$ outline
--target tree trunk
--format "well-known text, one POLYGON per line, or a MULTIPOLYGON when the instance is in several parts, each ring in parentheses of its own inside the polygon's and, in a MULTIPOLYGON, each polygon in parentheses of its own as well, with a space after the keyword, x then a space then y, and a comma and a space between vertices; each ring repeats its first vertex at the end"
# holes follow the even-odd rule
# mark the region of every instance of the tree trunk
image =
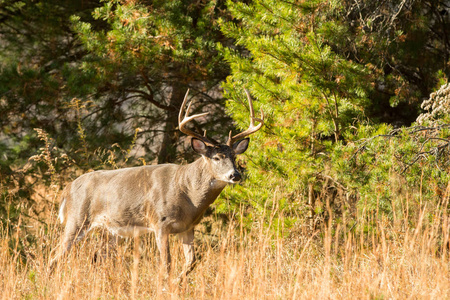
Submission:
POLYGON ((163 163, 170 163, 175 162, 177 155, 177 138, 176 129, 178 125, 178 117, 179 109, 181 105, 186 91, 181 85, 173 84, 172 91, 169 102, 169 106, 175 107, 177 109, 174 111, 167 111, 165 121, 163 137, 157 160, 158 164, 163 163))

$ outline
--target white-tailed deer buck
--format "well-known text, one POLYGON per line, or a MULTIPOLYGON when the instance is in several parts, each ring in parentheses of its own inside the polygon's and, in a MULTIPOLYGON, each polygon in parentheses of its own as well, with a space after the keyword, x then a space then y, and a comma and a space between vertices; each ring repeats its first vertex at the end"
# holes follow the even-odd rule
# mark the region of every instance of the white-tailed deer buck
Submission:
POLYGON ((193 269, 195 259, 194 248, 194 226, 198 224, 207 208, 213 203, 227 184, 239 182, 242 176, 236 168, 235 155, 245 152, 249 143, 247 136, 259 130, 264 123, 264 116, 261 109, 261 119, 255 118, 251 97, 246 90, 250 108, 250 125, 248 129, 234 136, 230 134, 226 144, 219 144, 186 128, 187 124, 194 119, 208 115, 204 113, 188 116, 192 101, 188 106, 183 118, 183 112, 188 96, 188 89, 179 114, 179 130, 192 137, 191 146, 202 157, 187 165, 165 164, 97 171, 82 175, 66 186, 62 193, 59 214, 60 221, 65 224, 59 252, 50 264, 51 270, 61 257, 70 250, 74 242, 79 240, 92 228, 100 226, 105 228, 114 235, 123 236, 135 236, 150 232, 155 232, 157 244, 160 252, 162 266, 169 272, 170 268, 169 234, 177 234, 181 237, 186 263, 181 276, 186 275, 193 269), (255 121, 260 123, 255 126, 255 121))

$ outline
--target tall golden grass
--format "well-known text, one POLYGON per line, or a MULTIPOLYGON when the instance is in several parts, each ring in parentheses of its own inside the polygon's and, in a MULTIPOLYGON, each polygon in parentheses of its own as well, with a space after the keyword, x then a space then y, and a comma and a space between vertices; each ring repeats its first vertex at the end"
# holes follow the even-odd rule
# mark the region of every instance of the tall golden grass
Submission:
POLYGON ((102 247, 101 234, 94 233, 77 245, 51 275, 48 271, 48 263, 51 257, 51 250, 57 247, 61 228, 56 221, 56 211, 49 215, 48 227, 38 222, 34 229, 35 240, 31 247, 20 252, 18 246, 25 233, 18 230, 7 232, 3 229, 0 245, 0 293, 2 299, 415 299, 419 298, 440 299, 450 298, 449 253, 449 222, 446 199, 432 207, 407 199, 403 199, 409 212, 414 205, 418 208, 415 214, 393 220, 380 216, 366 217, 362 211, 355 226, 348 226, 341 220, 330 219, 320 228, 313 230, 301 223, 295 230, 280 229, 274 231, 272 227, 283 224, 282 217, 278 219, 279 224, 263 224, 262 220, 255 223, 251 230, 244 230, 239 221, 232 221, 223 226, 214 226, 212 232, 207 233, 201 230, 196 232, 196 251, 199 261, 193 272, 180 285, 175 280, 184 263, 184 259, 180 244, 175 237, 171 241, 173 272, 167 283, 159 270, 159 255, 152 236, 142 237, 138 240, 123 240, 109 256, 94 256, 102 247))

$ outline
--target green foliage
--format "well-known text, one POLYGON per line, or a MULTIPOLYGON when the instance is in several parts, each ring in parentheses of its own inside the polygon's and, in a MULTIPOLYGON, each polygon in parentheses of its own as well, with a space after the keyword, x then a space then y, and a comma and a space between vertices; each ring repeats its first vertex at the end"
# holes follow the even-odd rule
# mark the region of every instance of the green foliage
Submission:
MULTIPOLYGON (((107 22, 106 28, 96 29, 91 22, 85 22, 77 16, 71 16, 72 29, 77 33, 79 41, 87 52, 81 63, 76 76, 71 76, 69 84, 77 88, 81 83, 86 94, 104 115, 104 128, 115 127, 119 124, 121 128, 127 130, 129 136, 133 127, 146 128, 140 134, 150 158, 157 158, 158 162, 176 161, 180 144, 177 135, 177 113, 188 86, 192 89, 204 105, 209 104, 211 109, 219 114, 223 111, 215 97, 211 97, 208 93, 216 88, 218 82, 226 76, 228 69, 222 60, 216 49, 216 43, 222 37, 218 29, 217 18, 223 14, 220 1, 193 4, 189 1, 156 1, 149 3, 142 1, 103 1, 101 7, 94 9, 93 18, 98 22, 107 22), (111 114, 117 115, 114 121, 108 118, 111 114), (160 145, 154 142, 162 139, 160 145)), ((214 134, 222 129, 209 124, 208 131, 214 134)), ((226 122, 229 118, 222 118, 221 122, 226 122)))
POLYGON ((74 35, 69 29, 67 19, 75 12, 85 19, 89 19, 89 12, 95 5, 95 1, 74 2, 48 1, 14 1, 4 0, 0 6, 1 20, 0 24, 2 41, 0 46, 0 124, 2 135, 0 143, 5 149, 5 160, 3 166, 8 165, 12 170, 24 165, 29 157, 35 154, 40 145, 33 128, 42 128, 56 139, 57 145, 64 145, 67 149, 74 148, 71 138, 73 126, 71 115, 67 109, 66 104, 71 95, 67 94, 66 75, 63 70, 71 69, 83 51, 74 45, 74 35))
POLYGON ((404 1, 398 0, 380 3, 380 1, 343 1, 341 18, 349 32, 347 43, 341 43, 340 52, 350 59, 365 65, 371 70, 372 75, 371 82, 373 89, 370 94, 371 103, 366 115, 378 123, 383 122, 399 125, 408 126, 417 118, 421 102, 437 87, 440 76, 444 75, 448 78, 450 74, 450 68, 442 61, 448 61, 450 48, 447 42, 447 34, 445 28, 449 27, 450 21, 447 5, 444 1, 427 0, 423 1, 404 1))
POLYGON ((359 133, 366 131, 368 138, 357 138, 354 142, 336 147, 332 155, 333 166, 331 175, 338 179, 348 188, 348 192, 354 194, 358 199, 357 204, 362 218, 372 219, 374 215, 386 215, 391 219, 408 217, 405 213, 417 214, 417 209, 429 201, 429 205, 437 205, 447 197, 450 165, 448 145, 449 134, 448 125, 439 127, 430 127, 416 126, 394 130, 386 126, 382 126, 375 131, 374 127, 360 128, 359 133), (406 207, 408 200, 410 207, 406 207))
MULTIPOLYGON (((417 84, 403 68, 404 64, 418 65, 418 51, 408 52, 417 43, 424 45, 413 37, 403 35, 401 27, 421 34, 428 30, 426 25, 410 23, 401 12, 401 3, 397 15, 391 10, 380 12, 384 18, 382 22, 371 20, 372 12, 366 9, 358 15, 353 15, 356 6, 347 2, 309 1, 298 3, 260 0, 250 4, 227 2, 234 21, 221 21, 222 33, 234 40, 237 47, 219 47, 231 68, 231 74, 223 84, 227 99, 227 108, 240 128, 247 128, 248 117, 242 88, 246 86, 257 101, 255 105, 267 114, 263 132, 256 134, 244 163, 249 174, 244 188, 236 188, 226 193, 227 205, 222 203, 220 207, 223 211, 236 209, 237 205, 245 205, 249 213, 247 223, 250 227, 256 213, 269 215, 265 209, 275 202, 298 220, 309 218, 329 218, 333 213, 339 217, 349 213, 355 218, 358 212, 362 214, 377 212, 393 217, 400 197, 421 195, 431 201, 438 201, 446 187, 448 158, 442 152, 439 157, 430 153, 446 147, 436 145, 447 138, 444 129, 434 131, 432 140, 422 139, 414 127, 395 131, 387 124, 377 124, 380 105, 387 93, 393 113, 398 108, 403 109, 398 123, 417 116, 418 106, 417 99, 424 95, 417 91, 417 84), (244 194, 252 200, 248 203, 232 202, 244 194), (400 70, 396 72, 388 71, 394 60, 400 70), (364 21, 364 26, 371 26, 371 31, 354 25, 364 21), (406 101, 412 104, 408 111, 403 108, 406 101), (388 31, 396 27, 395 34, 388 31)), ((446 68, 440 64, 430 62, 426 86, 434 81, 438 68, 446 68)), ((420 18, 418 12, 429 10, 420 5, 410 7, 413 18, 420 18)), ((365 9, 375 3, 364 4, 365 9)))
POLYGON ((116 72, 115 68, 120 68, 129 75, 144 71, 151 81, 162 85, 164 81, 179 79, 200 80, 204 79, 205 75, 214 76, 213 71, 209 66, 214 66, 216 58, 214 51, 215 47, 213 40, 215 33, 208 20, 214 21, 215 1, 211 2, 202 7, 189 6, 182 1, 156 1, 150 6, 137 2, 104 1, 104 5, 93 12, 95 20, 105 20, 109 26, 108 31, 94 31, 90 23, 80 22, 80 18, 74 15, 71 19, 75 30, 79 35, 80 40, 96 61, 90 64, 84 64, 85 68, 99 69, 95 73, 103 79, 110 79, 106 77, 112 72, 116 72), (177 72, 173 79, 169 79, 167 72, 177 72), (200 14, 196 9, 201 9, 200 14))
POLYGON ((251 207, 264 207, 267 201, 275 200, 306 211, 305 202, 308 185, 314 183, 317 174, 323 172, 328 160, 328 153, 334 148, 334 142, 341 140, 357 118, 361 118, 367 101, 367 83, 364 79, 369 74, 365 68, 344 58, 334 51, 330 45, 329 33, 332 28, 340 28, 340 24, 332 19, 333 9, 329 7, 331 13, 323 15, 317 13, 321 7, 320 2, 295 5, 286 2, 270 1, 258 1, 250 5, 227 3, 233 15, 241 23, 222 22, 221 27, 224 34, 236 40, 236 44, 248 50, 248 54, 244 55, 230 48, 222 48, 225 58, 231 66, 232 74, 223 85, 226 97, 237 100, 228 102, 228 110, 232 113, 240 128, 247 127, 248 113, 244 105, 242 86, 247 87, 258 101, 256 105, 266 112, 266 120, 264 133, 258 133, 248 154, 251 159, 247 165, 250 175, 247 188, 252 190, 254 202, 251 207), (264 181, 264 189, 256 188, 264 181), (277 190, 282 190, 281 195, 275 196, 277 190))

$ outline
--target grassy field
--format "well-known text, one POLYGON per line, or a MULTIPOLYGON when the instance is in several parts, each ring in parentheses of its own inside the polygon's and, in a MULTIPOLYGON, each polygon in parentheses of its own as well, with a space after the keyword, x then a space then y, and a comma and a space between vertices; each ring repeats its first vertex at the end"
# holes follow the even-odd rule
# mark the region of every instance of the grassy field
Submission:
POLYGON ((181 285, 174 281, 184 262, 181 245, 176 238, 172 239, 173 272, 167 283, 159 270, 159 257, 153 236, 145 236, 137 240, 122 240, 112 254, 105 257, 97 255, 103 249, 100 232, 95 232, 76 246, 52 274, 47 270, 52 248, 56 248, 62 227, 56 222, 56 212, 50 213, 47 222, 50 226, 37 222, 27 234, 24 230, 3 231, 0 247, 0 287, 2 299, 270 299, 413 299, 422 298, 441 299, 450 298, 449 253, 449 217, 438 207, 428 207, 423 204, 416 214, 403 219, 361 218, 352 228, 332 219, 321 227, 314 230, 304 224, 299 224, 295 230, 280 229, 278 234, 269 230, 267 225, 257 221, 250 231, 244 230, 239 222, 233 221, 225 225, 215 220, 212 232, 206 233, 200 225, 196 235, 196 252, 199 260, 195 269, 181 285), (35 240, 23 249, 21 241, 31 231, 35 240), (429 222, 430 215, 438 222, 429 222), (367 224, 373 221, 372 228, 367 224))

